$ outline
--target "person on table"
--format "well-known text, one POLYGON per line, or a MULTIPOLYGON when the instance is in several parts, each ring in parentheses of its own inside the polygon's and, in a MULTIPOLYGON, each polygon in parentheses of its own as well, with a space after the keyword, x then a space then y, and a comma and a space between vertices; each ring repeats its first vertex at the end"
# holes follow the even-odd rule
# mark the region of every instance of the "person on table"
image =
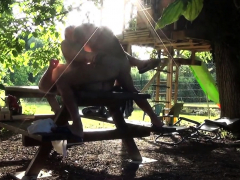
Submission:
MULTIPOLYGON (((65 39, 61 45, 63 55, 66 60, 67 64, 61 64, 56 60, 51 60, 50 65, 40 81, 39 85, 39 89, 47 93, 51 87, 51 91, 55 90, 60 94, 65 105, 68 110, 73 121, 72 125, 67 127, 72 134, 76 136, 80 140, 83 136, 83 129, 76 100, 74 94, 74 88, 78 88, 82 90, 86 90, 97 91, 101 90, 110 91, 113 87, 116 81, 126 90, 130 92, 138 92, 134 86, 130 72, 131 65, 138 67, 139 71, 143 72, 147 71, 150 66, 153 66, 152 60, 144 62, 134 58, 127 54, 126 54, 118 40, 108 28, 104 27, 98 28, 91 24, 83 24, 83 25, 76 27, 71 26, 65 29, 65 39)), ((153 111, 147 100, 134 100, 140 108, 149 115, 152 124, 154 128, 160 131, 164 130, 163 124, 153 111)), ((158 65, 160 62, 155 60, 154 63, 158 65)))

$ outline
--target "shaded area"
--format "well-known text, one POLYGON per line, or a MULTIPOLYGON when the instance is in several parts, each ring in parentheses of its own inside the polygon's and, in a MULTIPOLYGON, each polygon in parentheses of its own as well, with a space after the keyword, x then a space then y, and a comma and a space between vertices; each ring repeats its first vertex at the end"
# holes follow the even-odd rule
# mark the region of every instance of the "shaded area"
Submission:
MULTIPOLYGON (((197 179, 238 179, 240 174, 239 170, 240 166, 240 153, 239 149, 231 148, 223 148, 212 144, 200 143, 183 143, 178 146, 155 145, 149 137, 147 138, 135 139, 142 156, 145 157, 158 160, 159 161, 146 164, 136 164, 130 163, 128 155, 120 140, 103 141, 97 142, 84 143, 82 146, 72 147, 68 149, 68 156, 64 159, 59 155, 53 151, 51 153, 43 169, 52 171, 52 177, 44 179, 78 180, 83 179, 95 180, 96 179, 100 180, 104 179, 108 180, 133 179, 174 179, 184 180, 197 179)), ((37 149, 37 147, 28 147, 28 148, 21 146, 21 135, 12 135, 9 139, 1 140, 0 153, 1 160, 0 167, 0 180, 10 179, 8 178, 6 173, 12 173, 18 170, 23 170, 27 166, 37 149)))

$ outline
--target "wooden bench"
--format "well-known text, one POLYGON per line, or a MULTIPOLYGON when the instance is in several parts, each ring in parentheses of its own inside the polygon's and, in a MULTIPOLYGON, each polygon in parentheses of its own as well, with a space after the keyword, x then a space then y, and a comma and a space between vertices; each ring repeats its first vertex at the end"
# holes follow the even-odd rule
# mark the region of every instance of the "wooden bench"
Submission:
MULTIPOLYGON (((79 92, 75 95, 80 101, 78 102, 79 106, 108 106, 109 109, 112 116, 112 121, 99 117, 99 118, 88 116, 84 116, 84 117, 105 122, 114 122, 116 129, 104 130, 84 131, 84 142, 104 140, 117 139, 122 139, 130 157, 134 161, 142 161, 141 155, 134 141, 133 137, 142 137, 149 136, 151 131, 150 124, 142 126, 130 122, 128 123, 125 122, 122 112, 120 110, 120 106, 128 100, 131 99, 146 99, 151 97, 147 94, 136 93, 108 92, 95 93, 97 92, 79 92)), ((28 134, 27 127, 31 124, 32 120, 10 120, 8 121, 1 121, 0 126, 15 132, 24 135, 22 140, 24 146, 39 146, 39 148, 29 165, 25 172, 24 179, 35 179, 40 171, 43 167, 44 161, 48 156, 52 148, 51 141, 56 140, 68 140, 68 142, 74 142, 70 136, 65 134, 50 133, 46 134, 28 134)), ((53 102, 53 98, 55 95, 50 93, 46 95, 42 92, 36 87, 18 87, 6 87, 6 95, 9 94, 16 96, 19 98, 41 98, 45 96, 48 100, 50 105, 55 111, 54 122, 58 125, 62 125, 66 124, 70 117, 68 112, 65 106, 63 105, 56 110, 56 102, 53 102), (49 96, 51 100, 49 102, 49 96)))

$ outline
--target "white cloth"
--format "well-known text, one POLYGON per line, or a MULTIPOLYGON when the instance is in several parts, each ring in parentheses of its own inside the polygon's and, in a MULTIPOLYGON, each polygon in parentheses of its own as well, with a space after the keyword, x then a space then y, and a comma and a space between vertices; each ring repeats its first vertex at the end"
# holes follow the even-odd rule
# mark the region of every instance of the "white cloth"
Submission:
MULTIPOLYGON (((56 127, 56 125, 52 119, 48 118, 49 119, 45 119, 34 121, 27 129, 29 134, 44 133, 51 133, 52 131, 51 129, 55 127, 56 127)), ((52 141, 52 145, 53 145, 55 151, 62 155, 64 156, 62 157, 66 157, 67 153, 67 149, 66 148, 67 144, 67 140, 61 140, 57 141, 52 141)))
POLYGON ((55 127, 56 127, 56 126, 53 120, 49 118, 48 119, 44 119, 35 121, 27 128, 29 134, 42 133, 49 133, 53 132, 50 130, 55 127))
POLYGON ((66 149, 67 145, 67 140, 60 140, 58 141, 52 141, 52 145, 53 145, 55 151, 63 156, 64 159, 67 155, 67 147, 66 149))

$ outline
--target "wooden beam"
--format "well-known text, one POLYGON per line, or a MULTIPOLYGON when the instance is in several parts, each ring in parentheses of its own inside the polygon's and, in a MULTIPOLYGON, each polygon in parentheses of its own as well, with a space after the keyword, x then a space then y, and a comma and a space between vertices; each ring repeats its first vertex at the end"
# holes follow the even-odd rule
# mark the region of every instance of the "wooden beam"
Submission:
POLYGON ((202 49, 211 50, 211 46, 209 45, 202 45, 204 46, 198 45, 200 46, 185 47, 174 47, 175 49, 182 50, 190 50, 195 49, 193 50, 197 49, 195 50, 199 49, 202 49))
POLYGON ((159 72, 160 74, 161 69, 162 71, 167 64, 168 64, 168 61, 165 60, 161 66, 159 70, 159 71, 157 71, 153 77, 151 79, 143 88, 140 92, 142 93, 146 91, 153 82, 154 80, 158 75, 159 72))
POLYGON ((191 59, 178 58, 174 58, 174 62, 175 62, 180 65, 199 65, 200 66, 202 62, 200 61, 195 60, 195 61, 192 62, 191 59))
POLYGON ((174 48, 179 46, 183 46, 196 45, 200 43, 194 43, 190 44, 189 42, 178 42, 180 43, 176 42, 168 43, 170 42, 162 44, 156 44, 157 47, 161 47, 161 48, 165 46, 168 47, 174 47, 174 48))
MULTIPOLYGON (((129 127, 127 133, 126 131, 123 133, 116 129, 90 129, 84 130, 84 142, 100 141, 105 140, 111 140, 127 138, 131 137, 135 138, 140 137, 145 137, 150 136, 150 129, 145 128, 129 127)), ((48 135, 44 135, 46 136, 42 139, 47 140, 44 142, 38 141, 33 139, 26 136, 22 136, 22 140, 23 146, 29 147, 30 146, 39 146, 48 143, 53 140, 57 140, 56 139, 52 137, 57 137, 54 135, 49 133, 48 135)), ((64 136, 66 137, 62 139, 66 139, 68 142, 69 143, 78 143, 73 139, 71 139, 71 136, 64 136)))

